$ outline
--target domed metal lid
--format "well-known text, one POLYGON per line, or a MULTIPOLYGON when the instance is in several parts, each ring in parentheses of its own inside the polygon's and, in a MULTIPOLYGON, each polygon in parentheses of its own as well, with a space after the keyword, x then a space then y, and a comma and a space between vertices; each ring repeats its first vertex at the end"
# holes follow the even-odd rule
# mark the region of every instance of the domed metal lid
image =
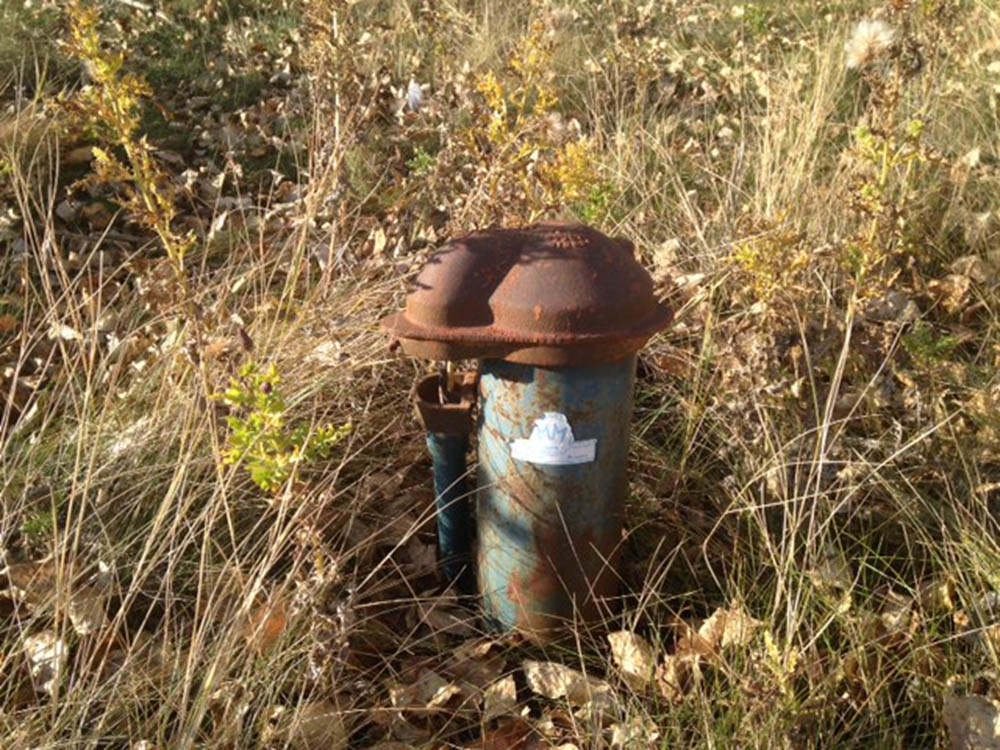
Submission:
POLYGON ((416 277, 404 312, 386 318, 381 324, 399 339, 408 355, 440 360, 488 357, 541 366, 594 364, 619 360, 637 351, 652 334, 668 326, 673 312, 655 299, 651 277, 634 257, 634 245, 628 240, 609 237, 587 226, 549 223, 514 229, 483 230, 452 241, 438 251, 416 277))

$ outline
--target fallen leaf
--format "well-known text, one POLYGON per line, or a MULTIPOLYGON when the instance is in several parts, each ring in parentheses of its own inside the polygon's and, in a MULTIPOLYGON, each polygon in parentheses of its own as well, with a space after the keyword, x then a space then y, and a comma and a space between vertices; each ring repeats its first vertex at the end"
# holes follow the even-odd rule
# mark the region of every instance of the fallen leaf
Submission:
POLYGON ((513 675, 508 675, 488 686, 484 692, 484 700, 483 721, 489 721, 500 716, 517 713, 517 704, 516 685, 513 675))
POLYGON ((0 334, 7 334, 16 331, 20 326, 20 321, 14 316, 9 314, 0 315, 0 334))
POLYGON ((655 747, 660 734, 655 724, 650 720, 640 716, 632 716, 626 722, 612 724, 609 728, 610 736, 610 743, 612 748, 646 748, 655 747))
POLYGON ((61 162, 65 165, 70 166, 86 163, 91 161, 93 157, 93 147, 89 146, 82 146, 71 150, 62 156, 61 162))
POLYGON ((989 277, 985 262, 981 256, 971 254, 962 256, 953 261, 949 268, 953 273, 965 276, 978 283, 985 283, 989 277))
POLYGON ((940 580, 927 581, 920 585, 917 590, 916 598, 924 612, 936 614, 953 612, 956 608, 953 597, 954 591, 954 584, 948 579, 940 580))
MULTIPOLYGON (((373 472, 365 477, 362 492, 367 493, 376 493, 389 503, 397 497, 399 489, 404 479, 404 472, 397 471, 393 473, 387 472, 373 472)), ((335 342, 325 342, 339 351, 340 345, 335 342)), ((316 355, 321 347, 317 347, 312 354, 316 355)))
POLYGON ((608 683, 558 663, 526 660, 521 663, 530 688, 535 693, 554 700, 565 699, 572 705, 578 707, 589 706, 599 711, 610 708, 614 701, 613 691, 608 683))
POLYGON ((414 536, 410 538, 406 545, 405 549, 406 557, 413 566, 413 573, 418 575, 432 571, 437 567, 436 547, 430 544, 426 544, 422 542, 414 536))
POLYGON ((246 631, 246 640, 253 651, 258 654, 266 653, 272 649, 288 629, 289 623, 289 610, 288 603, 284 596, 276 595, 259 606, 251 615, 246 631))
POLYGON ((809 578, 813 585, 820 589, 834 589, 848 592, 853 586, 853 575, 848 561, 842 550, 831 546, 819 559, 815 566, 806 571, 809 578))
POLYGON ((348 735, 340 710, 329 700, 301 705, 296 711, 288 731, 288 744, 297 750, 340 750, 347 747, 348 735))
POLYGON ((57 689, 66 665, 68 653, 68 648, 64 641, 51 631, 44 631, 24 638, 23 648, 30 665, 31 674, 36 690, 54 696, 57 689))
POLYGON ((909 597, 890 591, 886 596, 886 600, 878 616, 888 632, 893 633, 898 633, 907 629, 911 622, 913 600, 909 597))
POLYGON ((1000 750, 1000 703, 981 696, 972 695, 961 697, 945 695, 943 705, 943 717, 947 727, 952 750, 1000 750))
POLYGON ((57 323, 53 323, 50 327, 48 333, 48 338, 53 339, 60 338, 67 341, 78 340, 81 338, 81 334, 76 330, 68 325, 57 323))
POLYGON ((69 599, 67 611, 73 629, 79 635, 88 635, 101 631, 108 624, 108 620, 105 609, 105 597, 97 588, 86 586, 80 586, 75 589, 69 599))
POLYGON ((734 606, 729 608, 720 608, 704 621, 696 633, 690 633, 679 640, 677 648, 678 655, 689 651, 705 658, 716 656, 720 650, 733 646, 745 646, 749 644, 755 632, 762 623, 748 616, 741 606, 734 606))
POLYGON ((661 664, 656 667, 655 680, 657 688, 663 698, 671 702, 676 701, 683 697, 689 684, 692 670, 692 662, 697 660, 697 655, 667 655, 661 664))
POLYGON ((504 653, 491 653, 496 642, 490 641, 483 643, 477 640, 468 641, 456 649, 454 655, 445 668, 446 673, 453 678, 481 689, 496 680, 504 670, 506 659, 504 653))
POLYGON ((926 287, 948 313, 955 313, 964 307, 968 299, 971 286, 971 279, 967 276, 956 274, 949 274, 942 279, 931 280, 926 287))
POLYGON ((22 563, 9 566, 7 575, 16 596, 34 609, 48 609, 64 602, 72 627, 80 635, 88 635, 98 631, 107 623, 105 608, 106 595, 102 588, 85 584, 70 585, 73 576, 71 567, 64 573, 65 579, 63 586, 59 587, 57 563, 54 559, 22 563))
POLYGON ((612 657, 623 678, 635 689, 643 689, 649 685, 653 678, 656 666, 656 660, 653 648, 645 639, 628 631, 618 631, 607 635, 611 648, 612 657))
POLYGON ((154 152, 154 156, 170 164, 180 167, 185 167, 185 160, 183 156, 177 152, 166 150, 158 150, 154 152))
POLYGON ((449 689, 455 685, 433 670, 429 669, 422 669, 414 682, 409 684, 398 684, 390 687, 390 699, 393 707, 402 710, 412 710, 419 711, 431 708, 439 708, 457 693, 449 689), (448 698, 442 702, 442 696, 448 694, 448 698))
POLYGON ((113 218, 112 213, 104 203, 98 201, 85 205, 81 210, 81 215, 90 225, 93 229, 104 229, 109 225, 113 218))
POLYGON ((494 729, 484 732, 482 746, 483 750, 542 750, 549 746, 539 734, 534 726, 524 718, 518 717, 502 723, 494 729))
POLYGON ((436 634, 446 634, 466 638, 475 634, 474 619, 469 612, 456 606, 450 606, 448 602, 442 603, 440 599, 436 600, 419 602, 418 607, 421 617, 421 621, 425 624, 436 634))
POLYGON ((372 251, 375 256, 380 256, 384 251, 387 244, 387 236, 385 230, 379 227, 374 230, 372 237, 372 251))
POLYGON ((79 212, 79 204, 75 201, 69 199, 65 199, 55 206, 55 213, 59 219, 67 223, 71 223, 76 219, 79 212))
POLYGON ((230 338, 220 336, 214 337, 202 348, 202 353, 205 358, 211 360, 217 360, 229 352, 230 344, 230 338))

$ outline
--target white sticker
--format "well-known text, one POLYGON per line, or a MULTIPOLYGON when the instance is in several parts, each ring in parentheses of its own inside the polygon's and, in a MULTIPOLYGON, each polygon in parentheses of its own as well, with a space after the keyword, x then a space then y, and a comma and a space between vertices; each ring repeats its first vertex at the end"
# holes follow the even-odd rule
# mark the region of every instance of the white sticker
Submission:
POLYGON ((576 441, 566 416, 557 412, 547 412, 540 418, 535 420, 529 439, 516 439, 511 444, 511 455, 513 459, 541 465, 569 465, 594 462, 596 453, 596 439, 591 439, 576 441))

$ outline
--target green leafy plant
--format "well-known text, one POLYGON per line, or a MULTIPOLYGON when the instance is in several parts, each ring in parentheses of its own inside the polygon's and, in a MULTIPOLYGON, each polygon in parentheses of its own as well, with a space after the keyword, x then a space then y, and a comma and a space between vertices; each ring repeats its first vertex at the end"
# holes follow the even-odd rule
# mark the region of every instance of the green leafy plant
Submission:
POLYGON ((924 364, 934 364, 947 357, 961 342, 958 337, 949 335, 938 335, 931 326, 925 323, 920 323, 904 336, 902 341, 905 350, 915 359, 924 364))
POLYGON ((298 467, 329 457, 331 451, 350 431, 351 425, 315 427, 305 423, 290 426, 287 421, 288 404, 280 389, 281 378, 273 364, 263 371, 253 362, 241 368, 238 378, 232 378, 229 387, 217 397, 237 412, 227 418, 230 429, 227 447, 223 454, 223 461, 229 465, 243 463, 255 484, 265 491, 274 492, 286 484, 298 467))
POLYGON ((419 146, 415 148, 413 157, 407 162, 407 166, 414 175, 419 176, 424 176, 428 174, 433 170, 436 159, 435 155, 431 153, 419 146))
POLYGON ((921 212, 921 182, 925 172, 935 164, 935 156, 921 144, 926 123, 919 119, 911 119, 891 130, 880 130, 862 126, 855 130, 852 154, 858 173, 848 200, 849 205, 863 222, 857 234, 845 247, 842 264, 854 280, 860 296, 873 296, 881 293, 891 275, 887 273, 890 259, 916 254, 923 238, 918 228, 912 226, 914 216, 921 212))
MULTIPOLYGON (((95 172, 80 185, 124 184, 129 186, 125 206, 134 220, 156 233, 169 259, 186 300, 191 299, 184 263, 185 257, 197 242, 191 231, 178 231, 173 224, 178 211, 175 199, 176 189, 154 158, 154 150, 141 131, 142 101, 151 95, 151 89, 143 79, 125 70, 125 55, 120 52, 109 52, 99 32, 101 16, 98 6, 76 0, 69 5, 70 35, 68 51, 88 69, 94 84, 85 88, 72 103, 81 121, 95 131, 107 148, 94 147, 95 172)), ((197 318, 192 308, 190 317, 197 318)))

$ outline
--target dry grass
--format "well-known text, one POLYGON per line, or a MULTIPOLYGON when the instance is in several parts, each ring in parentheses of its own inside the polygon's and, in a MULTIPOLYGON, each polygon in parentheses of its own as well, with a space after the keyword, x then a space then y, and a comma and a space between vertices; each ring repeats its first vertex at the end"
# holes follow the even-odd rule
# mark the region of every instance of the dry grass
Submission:
POLYGON ((772 9, 769 4, 581 4, 479 2, 422 6, 402 1, 376 4, 166 3, 164 17, 108 7, 102 34, 135 42, 128 68, 157 82, 142 125, 176 191, 177 229, 197 236, 180 284, 157 236, 122 211, 122 185, 72 187, 91 170, 79 149, 96 143, 73 104, 87 80, 58 47, 34 49, 2 92, 0 226, 5 286, 0 303, 3 390, 0 531, 7 570, 0 582, 0 736, 8 747, 369 747, 390 739, 411 747, 927 747, 945 745, 945 696, 999 696, 1000 592, 997 175, 999 20, 987 4, 899 3, 772 9), (489 646, 475 613, 442 596, 433 568, 433 496, 421 435, 405 404, 412 378, 425 367, 389 353, 376 321, 402 303, 406 279, 444 238, 493 220, 515 222, 546 215, 577 216, 629 237, 681 313, 676 328, 654 339, 640 357, 621 612, 606 623, 573 626, 565 642, 540 649, 506 637, 489 646), (222 457, 229 432, 217 393, 249 361, 275 364, 288 398, 288 423, 354 425, 331 459, 303 467, 279 492, 265 493, 222 457), (692 624, 731 606, 761 622, 751 638, 697 657, 684 684, 643 687, 623 678, 609 653, 608 630, 641 634, 664 669, 688 653, 692 624), (521 663, 548 659, 608 680, 611 699, 603 714, 530 689, 521 663), (846 68, 843 45, 856 21, 877 14, 906 42, 861 71, 846 68), (511 105, 509 130, 487 143, 491 109, 479 85, 492 70, 512 102, 529 89, 556 97, 550 109, 511 105), (506 674, 516 677, 517 709, 485 717, 481 691, 506 674), (582 191, 548 171, 578 141, 591 151, 582 191), (165 46, 175 23, 204 22, 190 48, 165 46), (428 86, 419 113, 398 106, 409 78, 428 86), (550 73, 532 80, 509 65, 540 54, 550 73), (872 152, 864 152, 859 127, 877 131, 872 152), (458 686, 439 707, 434 690, 458 686))

